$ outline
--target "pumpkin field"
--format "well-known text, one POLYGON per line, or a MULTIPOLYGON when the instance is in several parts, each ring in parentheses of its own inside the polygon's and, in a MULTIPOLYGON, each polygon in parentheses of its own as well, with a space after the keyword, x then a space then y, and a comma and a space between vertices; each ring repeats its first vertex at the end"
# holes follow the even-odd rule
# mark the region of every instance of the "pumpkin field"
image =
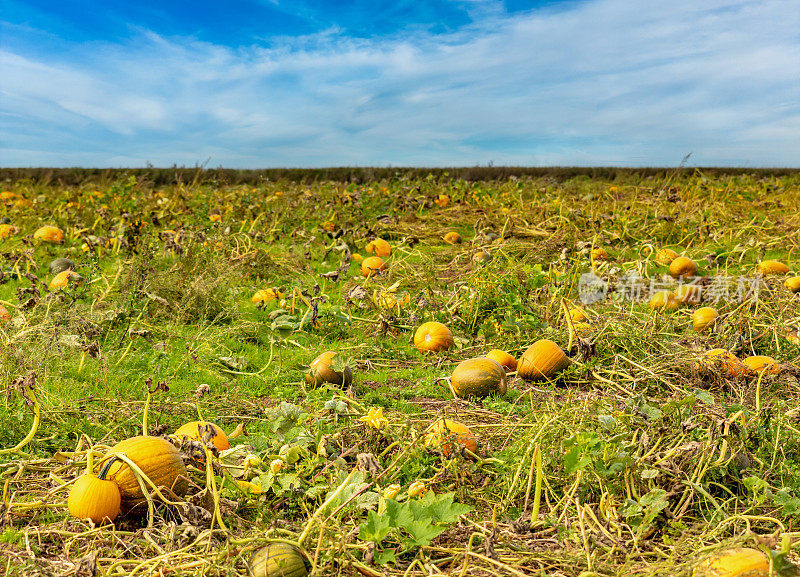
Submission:
POLYGON ((0 489, 0 574, 12 576, 209 576, 304 577, 661 576, 682 577, 800 575, 800 318, 800 171, 705 171, 685 169, 647 173, 624 169, 603 174, 486 174, 390 170, 350 179, 314 174, 256 174, 236 179, 213 173, 109 171, 72 176, 5 171, 0 182, 0 489))

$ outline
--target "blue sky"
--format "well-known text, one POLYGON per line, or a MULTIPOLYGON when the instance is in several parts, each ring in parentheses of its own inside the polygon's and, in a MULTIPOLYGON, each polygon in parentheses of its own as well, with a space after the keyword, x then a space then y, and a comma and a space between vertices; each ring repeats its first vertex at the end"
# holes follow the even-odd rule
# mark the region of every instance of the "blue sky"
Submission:
POLYGON ((800 166, 800 11, 795 0, 582 0, 535 2, 490 0, 407 2, 340 2, 265 0, 171 2, 95 0, 66 2, 2 0, 0 12, 0 166, 195 166, 256 167, 383 166, 566 165, 675 166, 690 152, 692 165, 759 166, 800 166))

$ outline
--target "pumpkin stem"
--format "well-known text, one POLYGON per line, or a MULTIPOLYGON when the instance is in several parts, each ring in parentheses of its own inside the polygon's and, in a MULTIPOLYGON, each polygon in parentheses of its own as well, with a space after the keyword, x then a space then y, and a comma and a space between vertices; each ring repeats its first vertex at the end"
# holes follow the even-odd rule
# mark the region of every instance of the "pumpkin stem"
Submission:
POLYGON ((32 386, 26 387, 22 394, 25 399, 31 401, 28 403, 33 405, 34 413, 34 419, 31 428, 25 438, 22 439, 16 446, 9 448, 0 450, 0 455, 15 453, 20 453, 22 448, 26 446, 34 437, 38 429, 41 417, 41 408, 32 386))
POLYGON ((98 479, 105 480, 108 472, 111 466, 115 461, 119 460, 116 455, 112 455, 105 463, 98 475, 98 479))

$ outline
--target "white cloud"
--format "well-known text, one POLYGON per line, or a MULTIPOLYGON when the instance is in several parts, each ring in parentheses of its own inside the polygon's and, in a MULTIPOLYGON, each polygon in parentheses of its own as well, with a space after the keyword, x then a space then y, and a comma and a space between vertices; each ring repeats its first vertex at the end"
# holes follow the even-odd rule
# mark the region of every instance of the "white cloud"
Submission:
POLYGON ((793 0, 722 0, 631 3, 625 0, 596 0, 573 4, 569 9, 535 11, 509 16, 497 10, 497 3, 476 3, 474 10, 482 19, 449 35, 413 34, 366 40, 348 38, 335 28, 311 37, 274 40, 270 45, 229 48, 186 38, 165 38, 143 29, 125 46, 95 43, 43 58, 15 52, 9 41, 0 55, 0 165, 162 165, 203 163, 210 156, 212 166, 446 165, 501 164, 624 164, 675 165, 690 151, 694 164, 798 166, 800 157, 800 45, 797 41, 800 15, 793 0))

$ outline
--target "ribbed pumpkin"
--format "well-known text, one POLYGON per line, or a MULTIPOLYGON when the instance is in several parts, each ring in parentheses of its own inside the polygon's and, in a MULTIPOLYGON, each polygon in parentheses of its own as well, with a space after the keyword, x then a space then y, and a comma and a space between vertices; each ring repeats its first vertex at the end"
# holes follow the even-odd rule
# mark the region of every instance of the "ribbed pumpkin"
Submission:
POLYGON ((438 352, 447 350, 453 347, 455 343, 451 332, 448 327, 441 323, 433 321, 429 321, 421 325, 416 331, 414 335, 414 345, 419 351, 426 352, 438 352))
POLYGON ((477 440, 469 428, 464 424, 454 421, 446 419, 440 419, 435 422, 427 429, 425 439, 425 445, 439 448, 445 457, 451 456, 457 449, 459 445, 464 445, 467 450, 476 453, 478 445, 477 440))
POLYGON ((496 361, 484 357, 465 360, 459 363, 452 374, 450 383, 453 391, 456 396, 463 399, 474 397, 482 398, 494 393, 505 394, 507 390, 507 383, 505 371, 496 361))
POLYGON ((258 290, 251 299, 254 304, 262 303, 260 302, 268 303, 273 302, 284 296, 278 289, 272 288, 258 290))
POLYGON ((223 451, 230 448, 230 444, 227 436, 220 427, 212 423, 204 421, 193 421, 183 425, 175 431, 175 436, 179 438, 187 438, 195 440, 201 440, 205 435, 210 435, 210 440, 214 446, 219 451, 223 451))
POLYGON ((119 513, 121 508, 121 498, 120 489, 115 482, 102 478, 90 473, 83 473, 74 483, 69 494, 67 503, 69 512, 78 519, 88 519, 97 524, 106 521, 113 521, 119 513))
POLYGON ((51 275, 56 275, 65 271, 70 270, 75 270, 76 267, 75 262, 68 258, 57 258, 50 262, 49 271, 51 275))
POLYGON ((18 228, 10 224, 0 224, 0 239, 4 239, 14 235, 19 232, 18 228))
POLYGON ((458 244, 462 242, 462 237, 458 232, 452 231, 444 234, 443 240, 449 244, 458 244))
POLYGON ((699 304, 702 299, 702 287, 698 285, 686 284, 682 284, 677 287, 674 292, 675 296, 679 303, 684 305, 699 304))
POLYGON ((506 352, 499 349, 494 349, 487 353, 486 357, 495 361, 507 372, 512 372, 516 370, 517 366, 517 361, 513 356, 506 352))
MULTIPOLYGON (((112 447, 109 452, 127 455, 155 485, 169 487, 178 495, 185 493, 188 487, 186 479, 187 471, 183 461, 177 449, 169 442, 163 438, 150 436, 137 436, 123 441, 112 447)), ((123 502, 136 502, 145 499, 134 472, 122 459, 114 459, 107 471, 107 479, 116 483, 119 487, 123 502)))
POLYGON ((761 551, 750 548, 738 548, 710 558, 701 563, 693 572, 692 577, 768 577, 770 563, 766 555, 761 551))
POLYGON ((46 225, 41 227, 34 232, 33 239, 45 242, 60 243, 64 241, 64 233, 57 227, 49 225, 46 225))
POLYGON ((671 312, 676 310, 680 307, 680 303, 677 298, 674 292, 669 290, 663 290, 655 293, 651 296, 650 303, 650 309, 653 311, 664 311, 671 312))
POLYGON ((332 351, 326 351, 312 361, 305 375, 305 381, 310 385, 317 386, 327 382, 339 386, 348 386, 352 381, 352 372, 349 366, 345 367, 343 372, 338 372, 333 369, 332 365, 336 352, 332 351))
POLYGON ((554 342, 550 340, 544 339, 536 342, 525 351, 518 362, 518 375, 524 380, 540 380, 551 379, 559 372, 569 366, 570 362, 563 350, 554 342))
POLYGON ((696 276, 698 272, 698 268, 695 262, 686 257, 680 256, 674 259, 670 264, 668 270, 670 275, 674 278, 678 279, 682 277, 689 277, 696 276))
POLYGON ((800 292, 800 276, 795 276, 785 280, 784 285, 787 289, 794 293, 800 292))
POLYGON ((391 253, 391 248, 388 242, 380 238, 376 238, 376 239, 370 242, 366 245, 365 249, 368 254, 372 254, 378 257, 389 257, 391 253))
POLYGON ((659 264, 666 266, 669 266, 672 262, 672 261, 678 257, 678 253, 671 249, 667 248, 663 248, 658 250, 655 257, 655 261, 659 264))
POLYGON ((757 355, 745 358, 742 362, 748 369, 754 373, 764 373, 764 375, 771 376, 778 375, 781 371, 780 364, 773 357, 757 355))
POLYGON ((248 573, 253 577, 306 577, 311 566, 303 553, 295 546, 288 543, 272 543, 252 553, 253 554, 248 562, 248 573))
POLYGON ((719 315, 716 309, 712 307, 702 307, 695 311, 692 316, 692 322, 693 330, 697 332, 702 332, 704 329, 715 321, 719 315))
POLYGON ((701 355, 695 364, 695 368, 702 374, 708 374, 709 372, 716 371, 727 377, 738 378, 744 377, 748 372, 747 368, 733 353, 721 348, 707 351, 701 355))
POLYGON ((758 268, 758 272, 763 275, 780 274, 786 274, 790 271, 789 267, 785 264, 779 261, 773 260, 767 260, 759 263, 758 268))
POLYGON ((364 258, 361 264, 361 269, 364 276, 368 278, 375 275, 379 272, 384 270, 385 266, 384 262, 382 258, 375 256, 364 258))
POLYGON ((80 283, 84 280, 80 275, 72 270, 68 269, 57 274, 51 281, 48 286, 51 291, 59 290, 66 287, 71 283, 80 283))

